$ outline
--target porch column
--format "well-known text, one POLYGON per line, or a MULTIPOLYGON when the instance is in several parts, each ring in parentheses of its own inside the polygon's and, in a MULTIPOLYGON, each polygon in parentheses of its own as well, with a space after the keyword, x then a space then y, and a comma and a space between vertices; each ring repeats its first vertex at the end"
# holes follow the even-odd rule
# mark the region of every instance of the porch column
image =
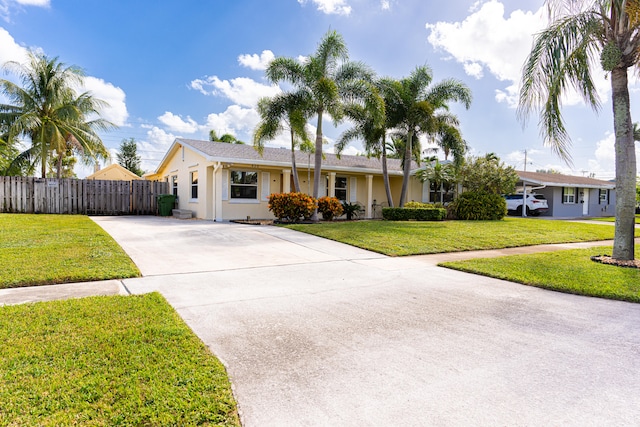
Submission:
POLYGON ((291 170, 287 169, 283 170, 282 171, 282 175, 283 173, 282 180, 282 191, 283 193, 287 193, 291 192, 291 188, 290 184, 291 178, 290 180, 291 174, 291 170))
POLYGON ((223 211, 222 207, 223 195, 223 186, 227 184, 224 183, 223 173, 225 173, 221 164, 218 164, 214 169, 213 175, 214 181, 212 197, 213 201, 214 221, 223 221, 223 211))
POLYGON ((328 196, 331 197, 335 197, 335 182, 336 174, 335 172, 331 172, 328 174, 329 178, 329 183, 328 196))
POLYGON ((366 175, 367 193, 367 200, 365 208, 365 218, 369 218, 368 219, 372 218, 372 210, 373 200, 372 183, 373 175, 366 175))

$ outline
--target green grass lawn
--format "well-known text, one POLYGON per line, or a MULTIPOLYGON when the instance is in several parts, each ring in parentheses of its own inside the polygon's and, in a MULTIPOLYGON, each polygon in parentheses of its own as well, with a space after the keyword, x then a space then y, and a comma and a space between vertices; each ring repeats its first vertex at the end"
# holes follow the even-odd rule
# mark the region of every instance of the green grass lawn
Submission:
MULTIPOLYGON (((596 218, 590 218, 593 220, 598 221, 611 222, 615 222, 615 217, 598 217, 596 218)), ((636 215, 635 222, 636 224, 640 224, 640 215, 636 215)))
POLYGON ((136 277, 140 275, 139 270, 117 243, 101 228, 88 217, 76 215, 58 215, 0 214, 0 289, 5 288, 118 278, 136 277))
POLYGON ((531 245, 603 240, 612 239, 614 234, 614 228, 608 225, 588 224, 562 221, 514 218, 506 218, 500 221, 453 221, 431 222, 377 221, 327 222, 316 224, 293 224, 285 227, 319 236, 388 255, 397 256, 504 248, 531 245))
MULTIPOLYGON (((627 268, 597 263, 590 259, 591 255, 611 254, 612 247, 597 247, 588 249, 566 250, 526 255, 518 255, 495 258, 488 258, 442 263, 442 266, 459 270, 488 276, 524 284, 568 293, 636 302, 640 302, 640 269, 627 268)), ((640 258, 640 247, 636 246, 635 259, 640 258)))
POLYGON ((156 293, 139 296, 117 297, 99 297, 0 307, 0 425, 21 426, 69 426, 73 425, 112 426, 177 426, 206 425, 239 426, 235 403, 224 367, 183 322, 161 295, 156 293))

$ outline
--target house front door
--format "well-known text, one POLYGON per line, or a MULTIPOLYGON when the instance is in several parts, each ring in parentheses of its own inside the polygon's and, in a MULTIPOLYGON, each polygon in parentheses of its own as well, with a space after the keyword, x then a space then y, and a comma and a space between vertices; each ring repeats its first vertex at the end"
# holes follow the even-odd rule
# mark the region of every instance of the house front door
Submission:
POLYGON ((583 203, 582 208, 582 215, 584 216, 588 216, 589 214, 589 189, 585 188, 581 190, 584 193, 581 202, 583 203))

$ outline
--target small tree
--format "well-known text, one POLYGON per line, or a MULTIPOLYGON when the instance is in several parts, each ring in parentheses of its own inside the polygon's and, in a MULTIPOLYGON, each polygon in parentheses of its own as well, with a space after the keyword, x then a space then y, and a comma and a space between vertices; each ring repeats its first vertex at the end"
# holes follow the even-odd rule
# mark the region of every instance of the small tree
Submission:
POLYGON ((140 167, 141 163, 141 159, 137 152, 137 144, 134 137, 127 139, 123 139, 121 143, 119 152, 117 154, 117 160, 120 165, 125 168, 137 175, 141 176, 145 173, 140 167))
POLYGON ((460 182, 467 191, 492 194, 505 194, 512 193, 515 189, 516 184, 519 180, 519 176, 513 167, 507 166, 495 156, 487 156, 483 157, 470 157, 461 168, 460 175, 460 182))

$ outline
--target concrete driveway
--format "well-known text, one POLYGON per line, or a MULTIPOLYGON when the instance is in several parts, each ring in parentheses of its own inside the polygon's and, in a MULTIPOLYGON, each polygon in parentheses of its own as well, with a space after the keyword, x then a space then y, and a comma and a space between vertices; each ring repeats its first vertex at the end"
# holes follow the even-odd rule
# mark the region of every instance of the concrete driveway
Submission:
POLYGON ((557 293, 439 268, 419 257, 391 258, 280 228, 144 217, 95 217, 96 221, 126 249, 146 277, 123 281, 132 294, 159 290, 228 368, 244 426, 369 426, 392 425, 420 426, 517 425, 638 425, 640 418, 640 305, 557 293))

